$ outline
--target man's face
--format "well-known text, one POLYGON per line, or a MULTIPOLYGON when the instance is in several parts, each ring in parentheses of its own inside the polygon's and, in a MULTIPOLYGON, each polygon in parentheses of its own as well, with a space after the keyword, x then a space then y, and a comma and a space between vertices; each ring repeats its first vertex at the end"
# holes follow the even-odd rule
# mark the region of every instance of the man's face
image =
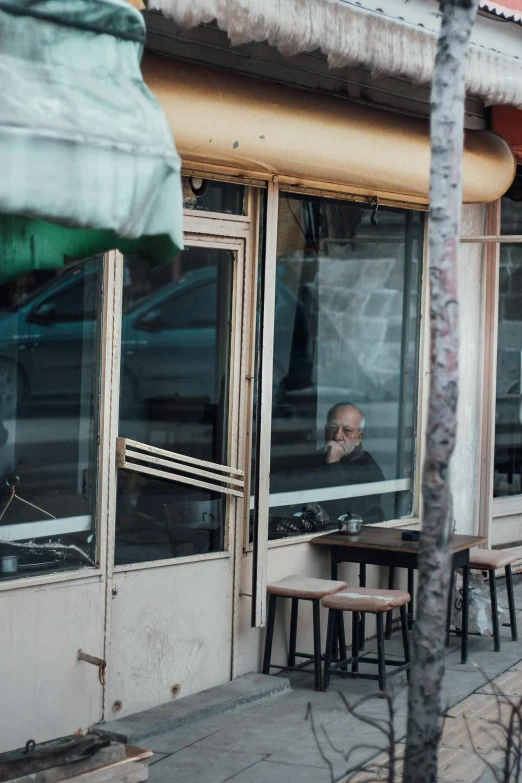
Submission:
POLYGON ((361 420, 362 418, 361 413, 354 408, 349 406, 344 406, 335 409, 325 428, 325 439, 326 443, 334 441, 341 445, 347 455, 353 452, 354 448, 360 444, 363 438, 363 433, 360 429, 361 420))

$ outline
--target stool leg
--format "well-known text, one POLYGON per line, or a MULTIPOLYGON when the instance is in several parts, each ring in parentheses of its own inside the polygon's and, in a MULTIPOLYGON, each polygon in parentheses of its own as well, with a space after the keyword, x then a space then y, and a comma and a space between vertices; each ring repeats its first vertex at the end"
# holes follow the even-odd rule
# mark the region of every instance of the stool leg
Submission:
POLYGON ((326 691, 329 685, 330 675, 330 670, 334 640, 335 613, 334 610, 330 609, 328 615, 328 620, 326 641, 323 678, 322 685, 323 691, 326 691))
POLYGON ((500 651, 500 637, 499 628, 498 607, 497 602, 496 581, 495 570, 490 568, 489 573, 491 601, 492 622, 494 641, 494 651, 500 651))
POLYGON ((352 658, 351 671, 356 674, 358 671, 359 643, 360 638, 359 619, 359 612, 352 612, 352 658))
POLYGON ((450 577, 450 582, 448 600, 447 615, 446 624, 446 633, 445 646, 448 647, 450 640, 451 613, 452 607, 452 601, 455 573, 452 566, 450 577))
MULTIPOLYGON (((406 605, 402 605, 400 609, 401 627, 403 643, 405 663, 410 663, 411 657, 410 646, 409 629, 407 611, 406 605)), ((408 667, 407 672, 407 680, 410 681, 410 670, 408 667)))
POLYGON ((408 591, 410 595, 409 614, 409 628, 412 629, 414 617, 414 569, 408 569, 408 591))
MULTIPOLYGON (((341 611, 336 611, 336 624, 337 638, 339 643, 340 653, 339 657, 341 661, 346 661, 347 657, 346 644, 344 622, 344 613, 341 611)), ((346 671, 348 666, 344 663, 341 667, 342 670, 346 671)))
MULTIPOLYGON (((362 613, 360 618, 359 625, 360 636, 359 637, 359 650, 365 650, 365 615, 366 614, 362 613)), ((361 587, 366 587, 366 564, 361 562, 360 566, 360 570, 359 579, 361 587)))
POLYGON ((318 599, 314 599, 313 602, 313 627, 314 649, 314 663, 315 685, 315 690, 319 691, 322 690, 322 677, 321 668, 322 664, 321 651, 320 611, 320 603, 318 599))
POLYGON ((263 674, 269 674, 274 628, 277 599, 277 595, 271 594, 269 599, 269 603, 267 623, 264 654, 263 667, 263 674))
POLYGON ((377 636, 378 669, 379 689, 384 692, 386 688, 385 653, 384 642, 383 615, 382 611, 376 614, 377 636))
POLYGON ((288 661, 287 665, 294 668, 296 661, 295 655, 296 651, 297 626, 298 620, 299 599, 292 597, 291 614, 290 635, 289 644, 288 661))
POLYGON ((511 565, 507 565, 505 568, 506 582, 508 602, 509 607, 510 623, 512 639, 514 641, 518 641, 518 636, 516 612, 515 608, 512 577, 511 565))
MULTIPOLYGON (((389 611, 386 615, 386 625, 385 638, 389 640, 391 638, 392 630, 393 611, 389 611)), ((395 569, 394 565, 389 567, 388 589, 393 590, 395 586, 395 569)))

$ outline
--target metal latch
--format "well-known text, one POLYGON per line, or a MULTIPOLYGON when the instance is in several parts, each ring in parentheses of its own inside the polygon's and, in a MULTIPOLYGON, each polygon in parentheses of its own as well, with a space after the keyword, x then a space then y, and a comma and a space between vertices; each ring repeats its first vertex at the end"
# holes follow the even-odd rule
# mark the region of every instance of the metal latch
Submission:
POLYGON ((106 684, 105 674, 106 668, 106 661, 97 657, 84 653, 80 647, 77 656, 78 660, 81 660, 94 665, 98 667, 98 675, 101 686, 106 684))

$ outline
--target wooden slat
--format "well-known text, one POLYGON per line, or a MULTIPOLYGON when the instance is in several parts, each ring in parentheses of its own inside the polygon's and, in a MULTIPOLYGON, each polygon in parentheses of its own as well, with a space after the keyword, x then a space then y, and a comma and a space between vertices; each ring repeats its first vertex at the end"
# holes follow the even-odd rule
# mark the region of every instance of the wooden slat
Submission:
POLYGON ((119 437, 118 441, 123 441, 126 448, 131 447, 138 450, 154 454, 176 460, 180 462, 185 462, 192 465, 211 468, 216 471, 232 474, 239 477, 244 478, 244 472, 238 469, 187 456, 179 453, 156 447, 129 439, 119 437))
POLYGON ((125 462, 121 467, 150 475, 166 479, 170 481, 182 483, 207 489, 234 496, 239 498, 243 497, 243 492, 207 482, 204 482, 176 474, 166 472, 134 463, 125 462))
POLYGON ((129 459, 135 459, 167 467, 173 470, 175 469, 198 476, 233 485, 243 488, 245 482, 241 479, 235 479, 219 475, 216 473, 187 465, 184 465, 174 460, 169 460, 154 456, 140 453, 133 450, 127 449, 125 455, 125 462, 129 459))

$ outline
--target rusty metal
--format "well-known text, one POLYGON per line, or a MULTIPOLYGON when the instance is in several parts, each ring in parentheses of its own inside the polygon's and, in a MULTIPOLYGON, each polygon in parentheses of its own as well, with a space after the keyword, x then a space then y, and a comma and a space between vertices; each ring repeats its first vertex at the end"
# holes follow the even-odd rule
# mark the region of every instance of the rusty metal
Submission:
POLYGON ((32 739, 28 740, 25 746, 16 750, 0 754, 0 783, 41 772, 54 767, 67 764, 89 758, 110 745, 110 740, 93 734, 89 734, 84 737, 76 736, 65 737, 38 744, 32 739))
POLYGON ((105 672, 106 670, 106 661, 100 658, 84 653, 80 647, 77 656, 78 660, 81 660, 94 665, 98 667, 98 675, 101 686, 106 684, 105 672))

